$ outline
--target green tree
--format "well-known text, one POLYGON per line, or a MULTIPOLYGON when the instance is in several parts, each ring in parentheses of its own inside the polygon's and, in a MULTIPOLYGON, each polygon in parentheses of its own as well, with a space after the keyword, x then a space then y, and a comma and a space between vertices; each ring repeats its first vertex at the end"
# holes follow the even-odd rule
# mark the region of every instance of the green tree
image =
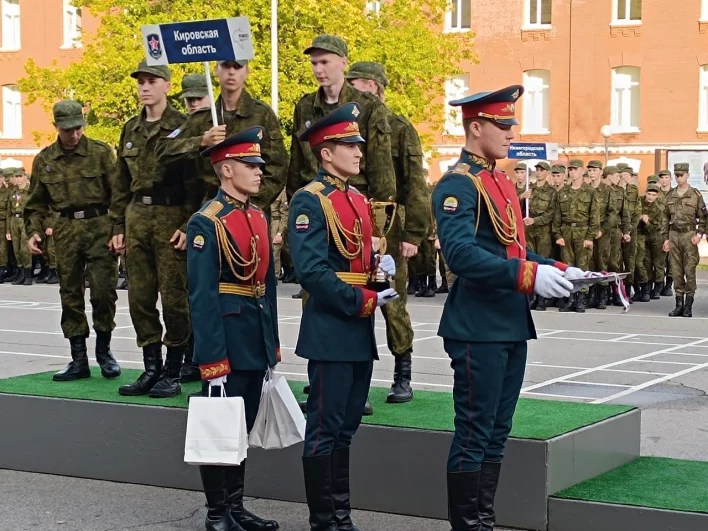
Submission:
MULTIPOLYGON (((303 94, 317 88, 307 59, 302 53, 314 36, 323 33, 337 34, 348 42, 350 61, 369 60, 384 62, 391 82, 387 94, 387 105, 415 123, 427 123, 436 130, 441 126, 444 115, 441 103, 434 102, 442 93, 445 79, 458 72, 461 60, 475 61, 471 33, 444 33, 440 31, 448 0, 391 0, 383 3, 378 14, 367 13, 365 0, 279 0, 279 112, 283 127, 289 136, 295 104, 303 94)), ((140 29, 143 25, 189 20, 213 19, 248 15, 254 40, 255 55, 247 84, 254 96, 270 103, 270 2, 262 0, 213 0, 206 2, 191 0, 73 0, 75 4, 102 18, 96 35, 84 35, 84 53, 81 60, 63 68, 54 63, 43 67, 30 58, 25 67, 27 75, 18 83, 30 102, 41 101, 48 112, 57 99, 74 98, 89 110, 87 134, 115 145, 123 123, 140 109, 134 82, 128 75, 144 56, 140 29)), ((172 65, 174 99, 184 73, 202 71, 202 64, 172 65)))

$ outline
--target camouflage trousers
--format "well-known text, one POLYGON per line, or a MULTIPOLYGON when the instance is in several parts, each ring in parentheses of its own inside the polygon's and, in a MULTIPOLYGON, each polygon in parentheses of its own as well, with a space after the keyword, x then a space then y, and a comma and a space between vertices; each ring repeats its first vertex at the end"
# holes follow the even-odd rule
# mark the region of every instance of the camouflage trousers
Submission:
POLYGON ((116 288, 118 273, 116 256, 109 252, 108 245, 112 230, 112 223, 108 215, 83 220, 60 218, 54 224, 53 237, 56 241, 57 257, 57 271, 59 279, 59 289, 62 308, 61 325, 65 338, 89 336, 89 327, 85 310, 85 283, 84 272, 88 275, 90 299, 94 329, 98 331, 112 331, 116 325, 114 321, 117 299, 116 288))
POLYGON ((281 271, 282 271, 281 254, 283 248, 283 244, 277 244, 273 243, 272 246, 273 253, 274 267, 276 277, 280 277, 281 271))
POLYGON ((637 282, 644 283, 651 281, 656 282, 663 282, 664 276, 664 267, 666 255, 662 250, 663 240, 660 234, 639 234, 637 240, 636 271, 637 282))
POLYGON ((670 264, 670 268, 674 281, 674 286, 676 295, 687 295, 694 296, 696 289, 696 269, 699 263, 699 254, 697 246, 692 244, 691 239, 695 234, 694 231, 682 233, 671 231, 669 236, 670 246, 669 256, 670 264))
POLYGON ((426 238, 421 243, 418 249, 418 253, 413 259, 409 260, 408 267, 409 267, 411 276, 429 276, 436 275, 436 260, 437 254, 435 248, 434 240, 430 240, 426 238))
POLYGON ((0 220, 0 234, 2 238, 2 242, 0 242, 0 267, 7 267, 8 263, 8 247, 9 243, 6 238, 7 230, 7 224, 6 220, 0 220))
POLYGON ((613 272, 623 272, 622 261, 622 234, 620 228, 615 228, 610 233, 610 253, 608 265, 608 271, 613 272))
POLYGON ((593 252, 590 258, 589 269, 596 272, 603 271, 608 271, 611 251, 611 232, 606 232, 601 237, 594 240, 593 252))
POLYGON ((8 220, 8 226, 7 230, 11 235, 13 248, 18 268, 28 268, 32 267, 32 259, 31 254, 27 246, 28 237, 25 231, 24 220, 22 217, 17 217, 13 215, 8 220))
POLYGON ((126 268, 129 281, 128 297, 131 319, 136 332, 138 347, 163 341, 167 347, 186 347, 191 332, 188 301, 186 251, 178 251, 170 241, 175 231, 187 221, 189 214, 184 207, 178 206, 145 205, 133 202, 128 207, 126 213, 126 268), (163 331, 157 306, 158 294, 161 300, 166 333, 163 340, 163 331))
MULTIPOLYGON (((56 249, 54 235, 50 236, 45 235, 43 239, 45 244, 42 248, 43 253, 43 257, 45 262, 49 268, 54 269, 57 267, 57 262, 56 249)), ((57 222, 53 221, 52 226, 57 222)), ((45 226, 46 231, 47 226, 45 226)))
MULTIPOLYGON (((587 228, 583 227, 562 227, 561 231, 565 244, 561 249, 561 260, 566 264, 577 267, 585 271, 588 270, 592 250, 584 247, 584 243, 587 233, 587 228)), ((589 289, 585 288, 582 292, 587 293, 589 289)))
POLYGON ((525 228, 528 248, 537 254, 546 258, 551 258, 553 251, 553 245, 550 225, 538 226, 532 225, 525 228))
POLYGON ((622 254, 624 266, 624 271, 630 272, 626 279, 627 282, 632 283, 634 282, 634 274, 636 266, 637 242, 637 231, 633 231, 630 233, 631 241, 622 243, 622 254))
POLYGON ((400 250, 400 236, 392 230, 387 237, 387 246, 386 253, 393 257, 396 265, 395 288, 400 297, 381 308, 385 321, 388 348, 393 355, 402 355, 410 353, 413 347, 413 330, 409 314, 406 309, 407 299, 408 264, 406 259, 402 257, 400 250))

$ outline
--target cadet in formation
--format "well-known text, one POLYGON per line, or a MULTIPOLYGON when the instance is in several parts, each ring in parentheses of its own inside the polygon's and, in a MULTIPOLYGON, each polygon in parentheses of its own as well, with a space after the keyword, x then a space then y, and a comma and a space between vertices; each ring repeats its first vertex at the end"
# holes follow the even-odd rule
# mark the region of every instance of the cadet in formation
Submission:
MULTIPOLYGON (((608 166, 603 169, 605 181, 611 188, 610 196, 611 210, 613 216, 607 224, 610 231, 610 251, 608 265, 608 271, 617 273, 624 272, 622 256, 622 242, 630 240, 631 219, 630 212, 626 206, 624 189, 620 185, 620 173, 616 166, 608 166)), ((623 306, 617 285, 607 285, 606 289, 608 301, 612 300, 612 304, 619 307, 623 306)))
MULTIPOLYGON (((14 168, 6 168, 0 171, 0 236, 5 235, 9 232, 8 228, 9 220, 7 216, 7 210, 6 206, 8 202, 11 191, 9 180, 14 172, 14 168)), ((5 283, 5 278, 8 272, 8 240, 4 236, 0 242, 0 284, 5 283)))
POLYGON ((371 381, 374 360, 378 358, 374 328, 374 310, 399 297, 396 290, 390 287, 378 293, 368 287, 372 273, 379 268, 388 275, 395 275, 395 263, 391 255, 375 256, 372 247, 373 230, 370 208, 365 196, 350 186, 350 178, 359 174, 364 140, 359 134, 358 119, 363 116, 361 104, 349 103, 336 109, 304 131, 297 141, 311 145, 311 154, 321 166, 313 182, 295 194, 290 202, 289 227, 291 255, 297 276, 309 296, 304 307, 296 350, 297 355, 308 360, 309 393, 307 401, 307 418, 303 463, 310 527, 311 531, 333 531, 339 529, 354 529, 350 515, 349 462, 351 441, 360 424, 371 381))
POLYGON ((642 201, 642 212, 638 229, 637 254, 637 281, 639 285, 639 294, 634 301, 647 302, 653 299, 660 299, 660 292, 663 284, 665 255, 663 251, 663 241, 661 233, 664 222, 664 207, 658 199, 660 190, 656 176, 650 176, 647 180, 647 189, 642 201))
POLYGON ((620 187, 624 189, 625 202, 624 206, 628 211, 630 218, 630 231, 628 236, 623 239, 622 246, 623 270, 629 273, 624 281, 626 292, 629 297, 634 281, 634 275, 636 267, 637 237, 637 233, 639 222, 641 215, 641 199, 638 188, 633 181, 633 171, 626 163, 621 163, 617 165, 620 175, 620 187))
MULTIPOLYGON (((396 210, 387 214, 394 217, 391 228, 386 237, 388 253, 394 258, 396 265, 395 285, 399 298, 383 307, 382 312, 386 321, 387 343, 395 361, 393 383, 387 398, 388 403, 404 403, 412 400, 411 379, 413 342, 414 334, 407 308, 408 259, 415 257, 419 246, 430 228, 430 198, 426 190, 426 183, 423 166, 423 153, 418 133, 410 122, 401 116, 391 113, 389 122, 391 127, 391 149, 396 177, 396 210)), ((383 64, 371 62, 353 63, 345 77, 358 90, 376 95, 381 101, 385 103, 385 91, 389 83, 383 64)), ((427 279, 428 289, 436 290, 436 278, 434 266, 436 253, 432 248, 433 274, 427 279)))
POLYGON ((288 203, 285 189, 283 189, 280 194, 270 208, 270 231, 274 257, 274 265, 276 277, 280 277, 282 269, 281 257, 281 253, 284 245, 288 215, 288 203))
POLYGON ((54 143, 40 151, 34 161, 32 170, 33 178, 24 214, 29 250, 38 256, 46 244, 45 222, 56 211, 59 215, 53 223, 58 252, 59 292, 62 306, 61 325, 64 336, 69 340, 72 360, 67 367, 53 376, 53 381, 70 381, 90 377, 86 340, 89 335, 89 327, 85 309, 85 272, 89 280, 93 324, 96 335, 95 356, 104 378, 116 378, 122 373, 110 350, 111 335, 114 328, 117 296, 116 289, 118 274, 117 258, 108 244, 112 235, 112 223, 108 213, 112 192, 112 179, 115 168, 115 156, 110 146, 84 136, 85 121, 82 107, 77 101, 65 100, 54 104, 53 118, 58 138, 54 143))
POLYGON ((514 115, 515 105, 525 89, 517 84, 497 91, 476 94, 448 104, 461 107, 466 141, 459 162, 438 183, 433 194, 433 204, 441 246, 449 268, 457 277, 445 304, 438 334, 442 337, 454 371, 455 432, 447 464, 447 486, 449 517, 453 531, 492 530, 495 522, 494 501, 505 446, 523 380, 527 354, 527 340, 537 338, 527 298, 534 294, 545 298, 568 297, 572 286, 569 278, 580 278, 584 272, 527 251, 521 210, 513 182, 496 168, 496 160, 507 156, 509 142, 515 137, 511 126, 519 124, 514 115))
POLYGON ((205 108, 209 108, 210 102, 208 95, 208 88, 205 74, 187 74, 183 79, 181 85, 182 90, 179 96, 184 103, 188 114, 191 115, 200 110, 205 108))
MULTIPOLYGON (((188 249, 189 296, 192 323, 195 339, 194 358, 200 368, 203 381, 202 396, 209 396, 209 386, 222 386, 227 397, 243 397, 247 430, 252 430, 259 408, 263 380, 267 369, 275 366, 280 359, 277 313, 276 280, 269 240, 268 222, 263 211, 251 204, 250 197, 258 192, 265 162, 261 156, 260 143, 266 134, 262 127, 253 127, 234 135, 204 151, 220 180, 221 186, 214 199, 206 202, 199 212, 191 217, 187 227, 188 249)), ((199 466, 208 509, 205 525, 208 531, 273 531, 279 528, 278 522, 263 519, 246 510, 243 503, 246 465, 246 459, 239 466, 199 466)))
POLYGON ((29 180, 23 168, 16 168, 10 180, 12 188, 5 206, 6 210, 7 228, 6 238, 12 245, 19 274, 12 281, 12 285, 32 285, 33 274, 32 267, 32 258, 27 243, 27 237, 23 213, 29 194, 29 180))
MULTIPOLYGON (((665 209, 666 197, 671 190, 671 180, 672 176, 670 170, 666 169, 660 171, 658 175, 659 179, 660 192, 659 193, 659 200, 661 203, 663 208, 665 209)), ((666 257, 665 262, 665 280, 662 288, 660 292, 660 296, 673 296, 673 279, 669 269, 670 263, 668 253, 664 253, 666 257)))
POLYGON ((689 163, 676 163, 673 168, 677 186, 666 195, 664 224, 661 233, 664 240, 663 251, 669 253, 670 267, 674 283, 676 306, 668 315, 672 317, 692 317, 692 309, 696 288, 696 271, 699 261, 698 243, 705 234, 708 214, 702 193, 688 184, 689 163))
POLYGON ((168 66, 149 66, 143 61, 130 76, 137 81, 138 95, 144 107, 139 115, 129 120, 123 127, 118 148, 118 160, 110 211, 113 222, 112 248, 117 252, 125 252, 127 271, 130 282, 128 296, 131 319, 137 335, 137 344, 143 351, 144 371, 134 383, 121 386, 118 391, 121 395, 132 396, 149 395, 154 398, 175 396, 181 392, 180 373, 183 358, 191 333, 188 304, 186 254, 186 225, 191 214, 198 210, 203 198, 193 165, 183 163, 166 167, 158 162, 155 150, 158 140, 169 135, 184 122, 185 116, 168 103, 171 74, 168 66), (166 332, 163 340, 163 329, 157 307, 158 295, 161 299, 166 332), (166 360, 163 368, 162 347, 163 341, 167 348, 166 360))
POLYGON ((527 209, 527 203, 532 196, 532 186, 529 182, 528 190, 526 185, 527 175, 527 164, 519 162, 515 165, 514 170, 516 186, 515 189, 520 202, 522 214, 526 215, 527 209))
POLYGON ((214 125, 209 106, 203 107, 191 114, 187 120, 179 124, 170 134, 160 138, 157 144, 157 154, 161 164, 182 164, 188 161, 192 164, 196 164, 196 170, 205 187, 204 201, 213 198, 219 187, 219 181, 212 167, 199 156, 200 150, 212 147, 230 136, 254 126, 262 126, 265 130, 261 145, 261 156, 266 161, 260 191, 251 199, 254 204, 267 211, 285 185, 287 157, 279 122, 273 110, 266 104, 252 96, 245 87, 249 72, 248 61, 219 61, 216 71, 221 92, 215 103, 219 125, 214 125))
MULTIPOLYGON (((603 164, 598 160, 590 160, 587 165, 589 183, 595 192, 594 196, 599 211, 600 229, 593 244, 593 248, 589 267, 590 271, 608 271, 611 248, 612 234, 612 228, 617 219, 616 204, 611 200, 612 190, 611 185, 603 182, 603 164)), ((597 285, 590 288, 590 297, 588 306, 592 308, 606 309, 608 299, 607 286, 597 285)))

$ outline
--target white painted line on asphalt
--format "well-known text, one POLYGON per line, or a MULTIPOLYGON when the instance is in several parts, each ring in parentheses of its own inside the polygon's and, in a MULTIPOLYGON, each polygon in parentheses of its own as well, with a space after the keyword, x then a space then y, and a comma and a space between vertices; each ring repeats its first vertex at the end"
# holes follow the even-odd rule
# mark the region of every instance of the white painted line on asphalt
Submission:
POLYGON ((585 397, 572 395, 552 394, 548 393, 530 392, 522 391, 522 394, 526 394, 534 396, 552 397, 559 398, 573 399, 582 400, 594 400, 594 397, 585 397))
POLYGON ((691 366, 700 365, 695 363, 679 362, 668 361, 656 360, 642 360, 642 363, 651 363, 662 364, 683 365, 689 365, 691 366))
POLYGON ((678 352, 673 352, 669 354, 671 355, 680 356, 678 355, 685 356, 706 357, 708 357, 708 354, 687 353, 678 352))
MULTIPOLYGON (((664 376, 670 373, 665 373, 646 371, 625 370, 617 369, 598 369, 598 372, 613 372, 634 374, 651 375, 655 375, 664 376)), ((532 362, 527 367, 537 367, 554 368, 565 369, 580 370, 589 369, 591 368, 585 367, 567 366, 544 364, 541 362, 532 362)))
MULTIPOLYGON (((663 334, 653 334, 637 333, 631 335, 646 337, 674 338, 679 339, 704 339, 706 336, 683 336, 663 334)), ((613 332, 598 330, 566 330, 566 332, 573 333, 585 334, 604 335, 621 335, 627 332, 613 332)), ((536 330, 550 331, 556 329, 546 329, 540 328, 536 330)))
POLYGON ((637 345, 658 346, 680 347, 689 345, 686 343, 669 343, 653 342, 631 341, 625 341, 617 342, 610 339, 597 339, 589 338, 567 337, 562 337, 551 336, 542 339, 588 342, 609 343, 613 343, 637 345))
POLYGON ((123 329, 132 329, 133 327, 132 323, 131 325, 123 326, 118 326, 114 328, 114 330, 123 329))
POLYGON ((621 342, 628 339, 636 337, 639 334, 628 334, 621 336, 617 337, 610 340, 608 341, 615 342, 621 342))
POLYGON ((568 380, 562 383, 576 384, 603 387, 607 386, 608 387, 618 387, 629 388, 633 386, 629 385, 615 384, 595 382, 582 381, 572 380, 568 380))
POLYGON ((537 337, 540 338, 538 339, 543 338, 556 334, 567 332, 566 330, 553 330, 551 331, 538 334, 537 332, 537 337))

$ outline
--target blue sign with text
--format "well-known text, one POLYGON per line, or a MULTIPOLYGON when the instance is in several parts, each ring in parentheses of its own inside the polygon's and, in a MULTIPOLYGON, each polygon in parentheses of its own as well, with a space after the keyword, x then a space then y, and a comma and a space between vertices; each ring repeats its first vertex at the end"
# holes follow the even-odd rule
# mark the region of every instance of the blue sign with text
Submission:
POLYGON ((513 159, 526 160, 530 159, 547 160, 557 160, 558 156, 558 144, 540 143, 514 143, 512 142, 509 149, 508 158, 513 159))
POLYGON ((231 60, 253 60, 254 54, 249 21, 248 17, 235 17, 226 19, 196 21, 144 26, 141 29, 147 64, 151 66, 184 63, 231 60))

